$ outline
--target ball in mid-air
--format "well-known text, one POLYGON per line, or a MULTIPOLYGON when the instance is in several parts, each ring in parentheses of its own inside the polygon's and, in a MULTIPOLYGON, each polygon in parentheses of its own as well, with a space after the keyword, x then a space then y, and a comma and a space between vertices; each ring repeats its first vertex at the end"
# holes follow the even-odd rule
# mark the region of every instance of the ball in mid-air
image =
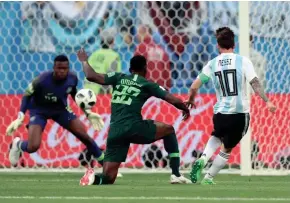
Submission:
POLYGON ((75 97, 75 100, 78 106, 83 109, 91 109, 96 103, 97 99, 95 93, 90 89, 82 89, 78 91, 75 97))

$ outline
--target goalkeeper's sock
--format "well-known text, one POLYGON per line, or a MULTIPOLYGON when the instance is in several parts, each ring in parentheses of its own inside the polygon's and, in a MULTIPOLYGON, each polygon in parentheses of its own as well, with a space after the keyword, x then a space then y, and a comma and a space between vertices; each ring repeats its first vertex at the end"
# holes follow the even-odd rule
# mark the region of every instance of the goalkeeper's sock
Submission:
POLYGON ((23 151, 24 152, 28 152, 28 141, 26 140, 22 141, 19 141, 17 145, 19 149, 23 151))
POLYGON ((90 153, 94 156, 97 161, 102 161, 104 159, 104 155, 103 153, 96 143, 93 140, 93 142, 87 145, 87 148, 90 153))
POLYGON ((211 167, 210 168, 208 172, 205 176, 205 179, 213 179, 213 177, 215 177, 220 170, 225 166, 229 158, 230 154, 220 151, 219 153, 214 160, 211 167))
POLYGON ((202 159, 203 157, 205 165, 207 164, 208 160, 212 157, 215 152, 221 145, 222 144, 220 139, 214 136, 211 136, 208 141, 201 157, 202 159))
POLYGON ((173 174, 178 177, 180 177, 181 176, 179 171, 180 163, 179 151, 178 147, 178 143, 175 132, 163 138, 164 144, 165 149, 169 155, 170 159, 170 166, 172 170, 172 174, 173 174))
POLYGON ((109 178, 106 176, 102 174, 97 174, 96 176, 95 174, 95 179, 93 183, 93 185, 101 185, 112 184, 109 178))

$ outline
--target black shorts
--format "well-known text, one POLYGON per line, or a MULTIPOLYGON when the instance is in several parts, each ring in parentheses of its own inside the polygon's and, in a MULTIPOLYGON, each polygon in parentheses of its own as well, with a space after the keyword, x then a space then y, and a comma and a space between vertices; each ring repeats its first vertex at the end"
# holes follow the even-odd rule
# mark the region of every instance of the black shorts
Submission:
POLYGON ((213 129, 212 136, 214 136, 220 138, 223 143, 225 148, 234 148, 240 141, 246 133, 248 129, 249 126, 250 116, 248 113, 226 114, 216 113, 213 117, 214 131, 213 129))

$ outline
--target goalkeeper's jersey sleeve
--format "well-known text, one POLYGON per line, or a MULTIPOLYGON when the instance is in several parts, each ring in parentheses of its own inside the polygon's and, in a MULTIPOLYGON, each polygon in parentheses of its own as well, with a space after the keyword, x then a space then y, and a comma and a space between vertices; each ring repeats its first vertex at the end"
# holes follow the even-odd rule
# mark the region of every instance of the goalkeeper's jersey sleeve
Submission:
POLYGON ((136 74, 130 75, 119 73, 112 72, 105 75, 105 84, 113 86, 113 92, 111 102, 111 124, 118 123, 127 123, 130 125, 141 120, 142 120, 141 110, 143 106, 147 99, 153 96, 163 99, 166 94, 165 90, 155 83, 150 82, 143 77, 136 74))

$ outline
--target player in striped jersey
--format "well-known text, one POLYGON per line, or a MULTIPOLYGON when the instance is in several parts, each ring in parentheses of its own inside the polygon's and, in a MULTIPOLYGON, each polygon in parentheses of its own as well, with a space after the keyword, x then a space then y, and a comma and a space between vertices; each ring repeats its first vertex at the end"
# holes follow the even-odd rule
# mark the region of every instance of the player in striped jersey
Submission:
POLYGON ((216 30, 217 45, 220 55, 208 62, 208 63, 203 69, 201 73, 191 86, 188 101, 186 102, 188 106, 194 106, 194 99, 197 92, 201 85, 207 82, 211 79, 214 85, 216 93, 217 101, 214 107, 214 114, 213 119, 214 129, 201 157, 194 164, 190 176, 192 182, 195 183, 201 179, 201 174, 202 170, 217 149, 221 146, 220 152, 213 161, 212 165, 202 181, 201 184, 214 184, 213 179, 218 172, 225 166, 232 150, 240 141, 247 131, 249 124, 250 117, 249 112, 249 103, 246 85, 248 81, 256 93, 266 102, 268 108, 272 113, 277 109, 274 105, 267 97, 254 70, 252 63, 248 58, 234 53, 234 34, 232 30, 227 27, 223 27, 216 30))

